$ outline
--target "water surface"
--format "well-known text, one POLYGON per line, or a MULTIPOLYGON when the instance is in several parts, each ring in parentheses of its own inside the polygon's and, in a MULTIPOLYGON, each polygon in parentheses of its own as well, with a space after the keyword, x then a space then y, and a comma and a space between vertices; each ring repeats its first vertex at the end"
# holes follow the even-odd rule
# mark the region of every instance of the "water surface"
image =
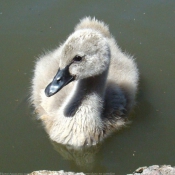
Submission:
POLYGON ((0 89, 0 108, 1 112, 0 117, 0 172, 13 173, 21 173, 44 169, 53 170, 57 170, 93 172, 103 173, 108 172, 116 173, 117 175, 130 173, 140 166, 147 166, 155 164, 169 164, 175 166, 175 114, 174 110, 175 98, 175 83, 174 79, 175 73, 175 22, 175 1, 171 0, 165 1, 160 0, 150 1, 152 0, 142 1, 137 0, 129 1, 114 1, 110 0, 92 1, 74 1, 38 0, 32 1, 24 0, 6 1, 0 0, 0 80, 1 84, 0 89), (85 154, 87 159, 82 159, 81 152, 72 151, 68 154, 66 148, 51 143, 41 124, 35 120, 35 116, 32 109, 28 104, 28 100, 30 89, 30 84, 33 73, 32 72, 36 58, 45 51, 56 48, 62 42, 66 39, 80 19, 85 16, 94 16, 98 19, 103 20, 109 24, 110 30, 117 40, 120 47, 135 57, 140 71, 140 81, 139 92, 137 96, 137 105, 132 114, 132 123, 130 127, 120 132, 113 135, 104 142, 99 148, 89 151, 85 154))

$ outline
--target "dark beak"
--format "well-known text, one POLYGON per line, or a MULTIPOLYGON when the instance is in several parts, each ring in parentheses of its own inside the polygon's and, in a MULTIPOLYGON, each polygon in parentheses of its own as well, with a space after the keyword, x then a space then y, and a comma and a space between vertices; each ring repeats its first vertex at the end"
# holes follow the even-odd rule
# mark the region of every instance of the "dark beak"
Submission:
POLYGON ((63 69, 62 70, 58 70, 58 71, 53 80, 46 88, 45 91, 46 96, 49 97, 55 94, 65 86, 75 79, 69 72, 69 65, 67 66, 63 69))

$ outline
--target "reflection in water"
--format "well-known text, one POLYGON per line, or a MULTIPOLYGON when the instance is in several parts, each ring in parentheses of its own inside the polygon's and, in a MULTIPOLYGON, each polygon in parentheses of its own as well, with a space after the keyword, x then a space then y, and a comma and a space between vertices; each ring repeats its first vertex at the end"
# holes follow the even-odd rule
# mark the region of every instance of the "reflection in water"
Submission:
POLYGON ((67 160, 71 160, 75 162, 76 165, 82 169, 83 169, 87 170, 92 171, 95 165, 96 155, 99 151, 100 147, 100 145, 98 145, 90 147, 84 147, 76 148, 71 146, 59 144, 59 143, 51 141, 55 149, 63 158, 67 160))

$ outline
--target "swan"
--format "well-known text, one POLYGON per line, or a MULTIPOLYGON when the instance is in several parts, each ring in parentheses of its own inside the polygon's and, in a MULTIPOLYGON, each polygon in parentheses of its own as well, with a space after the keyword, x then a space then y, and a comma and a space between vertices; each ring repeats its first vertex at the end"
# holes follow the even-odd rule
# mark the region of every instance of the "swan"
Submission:
POLYGON ((37 59, 34 70, 34 75, 32 80, 31 97, 31 102, 34 107, 38 117, 42 122, 51 140, 59 143, 76 147, 96 145, 113 132, 120 129, 128 123, 128 115, 135 103, 135 97, 138 85, 139 74, 137 66, 133 57, 121 51, 112 35, 110 34, 108 26, 102 21, 100 21, 95 18, 85 17, 77 24, 74 31, 67 39, 67 40, 54 50, 44 54, 37 59))

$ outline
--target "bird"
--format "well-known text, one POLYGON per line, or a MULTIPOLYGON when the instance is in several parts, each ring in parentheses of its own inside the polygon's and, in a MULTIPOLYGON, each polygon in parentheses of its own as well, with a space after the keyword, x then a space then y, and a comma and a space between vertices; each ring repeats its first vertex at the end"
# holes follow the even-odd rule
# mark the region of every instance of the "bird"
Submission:
POLYGON ((114 132, 126 126, 129 121, 129 114, 136 103, 135 100, 138 88, 139 74, 138 68, 134 57, 127 53, 122 51, 112 34, 110 33, 108 25, 102 21, 98 20, 94 17, 83 17, 75 27, 74 32, 68 36, 68 38, 55 49, 45 53, 38 57, 35 64, 31 87, 31 95, 30 100, 37 114, 37 119, 41 120, 46 131, 50 139, 54 142, 75 147, 81 147, 97 145, 114 132))

